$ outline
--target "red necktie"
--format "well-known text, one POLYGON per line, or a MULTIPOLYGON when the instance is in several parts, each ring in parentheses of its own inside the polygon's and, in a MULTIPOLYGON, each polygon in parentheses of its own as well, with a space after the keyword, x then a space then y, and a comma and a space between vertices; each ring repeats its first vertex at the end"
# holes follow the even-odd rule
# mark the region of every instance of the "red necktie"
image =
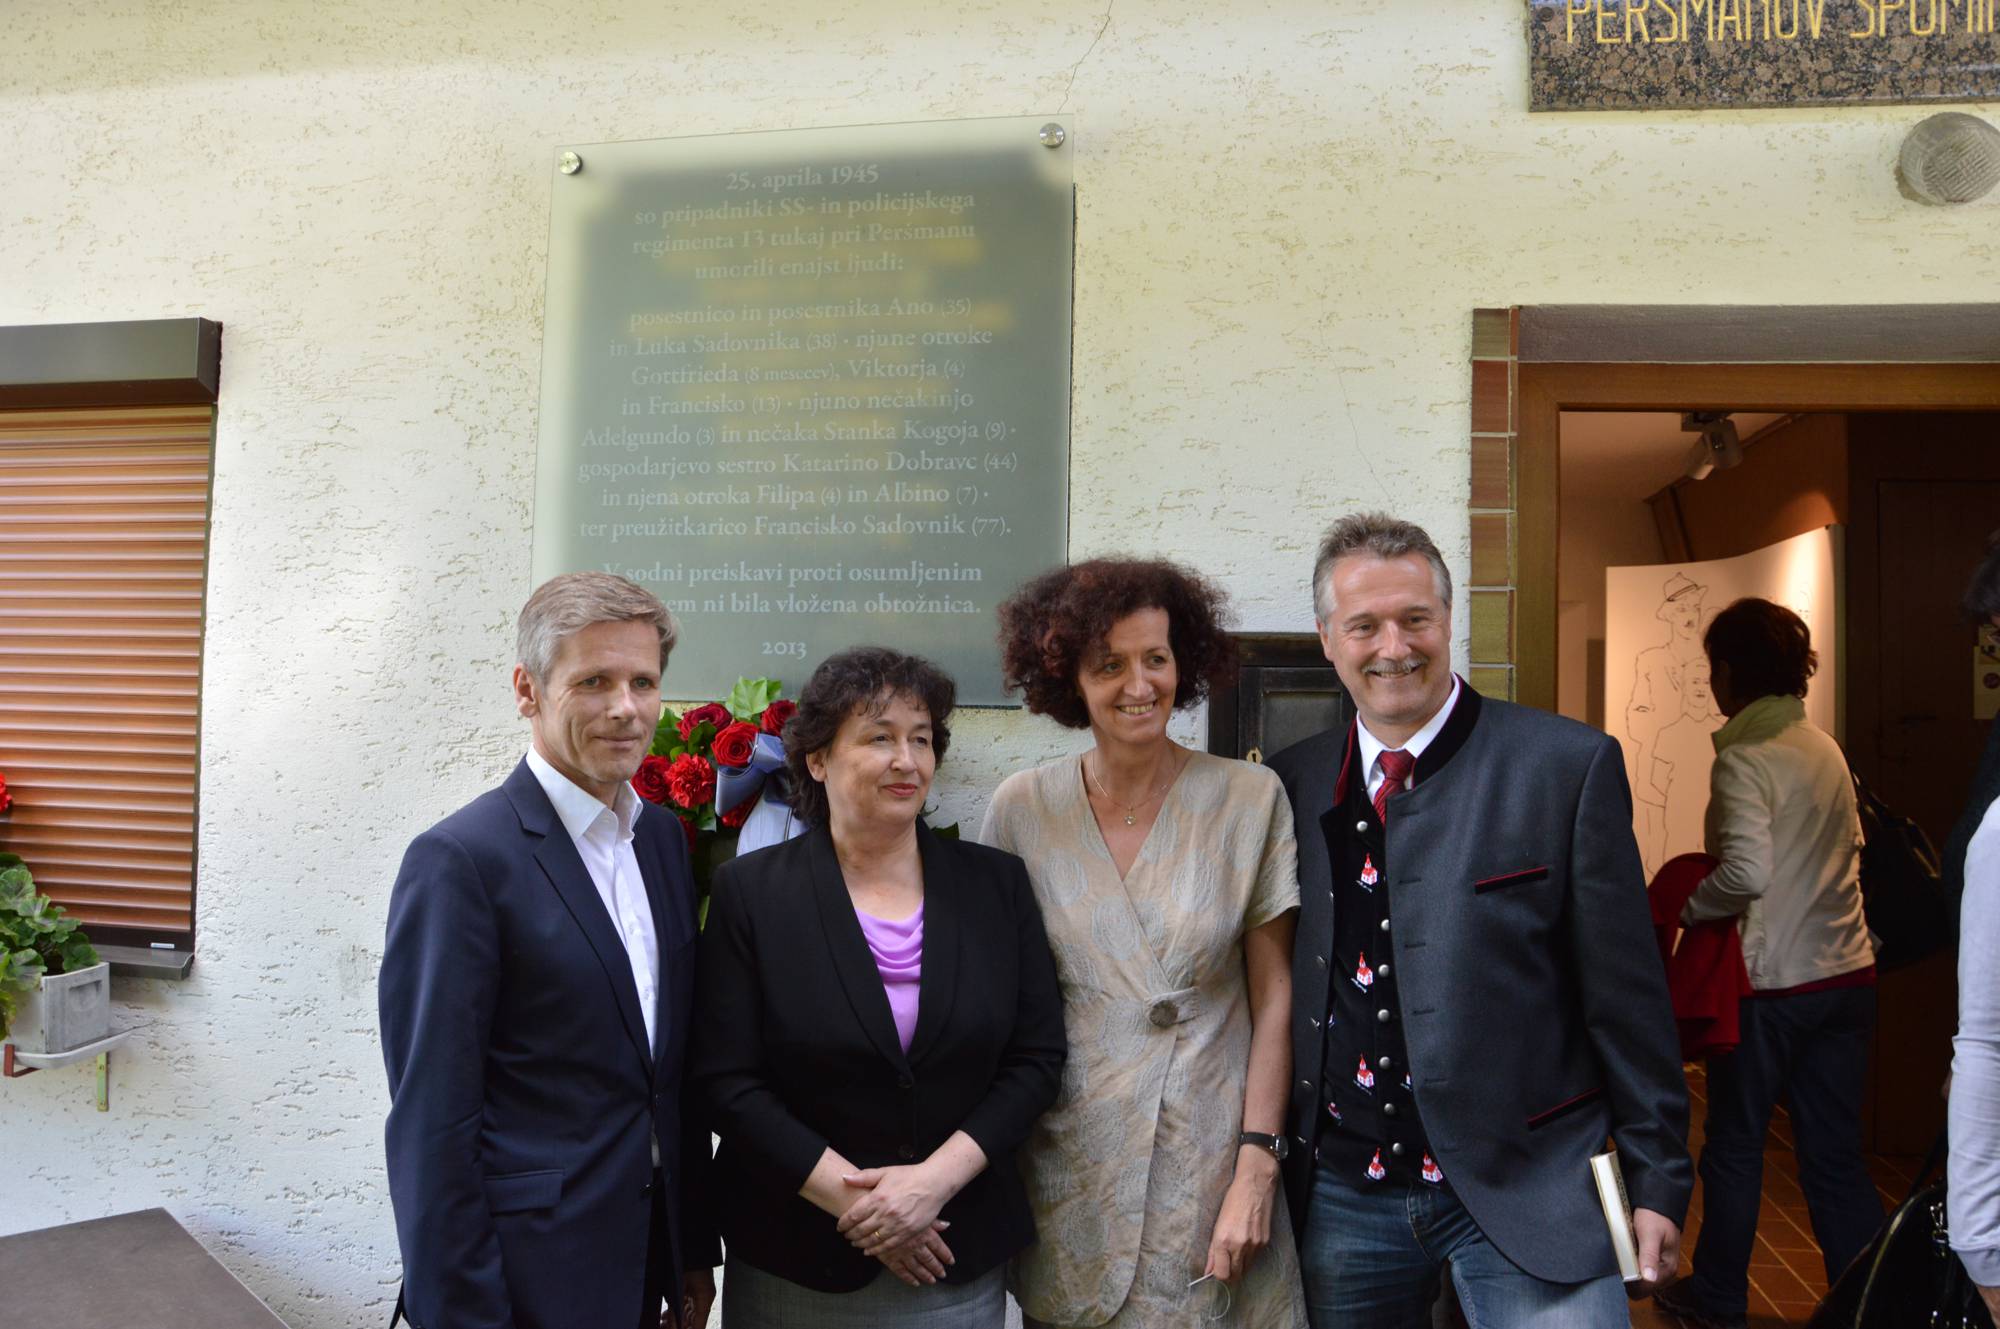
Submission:
POLYGON ((1372 800, 1379 820, 1386 826, 1388 801, 1391 795, 1404 789, 1417 761, 1406 751, 1399 749, 1382 751, 1377 759, 1385 776, 1372 800))

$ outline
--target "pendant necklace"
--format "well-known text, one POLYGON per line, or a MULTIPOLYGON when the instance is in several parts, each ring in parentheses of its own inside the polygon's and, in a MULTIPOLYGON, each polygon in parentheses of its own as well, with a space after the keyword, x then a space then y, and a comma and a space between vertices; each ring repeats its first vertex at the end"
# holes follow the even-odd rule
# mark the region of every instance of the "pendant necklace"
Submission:
POLYGON ((1163 783, 1149 795, 1134 805, 1126 805, 1112 796, 1099 778, 1091 773, 1089 763, 1085 760, 1084 767, 1087 776, 1106 800, 1124 811, 1123 822, 1127 827, 1135 825, 1137 812, 1157 799, 1171 786, 1179 768, 1176 762, 1163 783))

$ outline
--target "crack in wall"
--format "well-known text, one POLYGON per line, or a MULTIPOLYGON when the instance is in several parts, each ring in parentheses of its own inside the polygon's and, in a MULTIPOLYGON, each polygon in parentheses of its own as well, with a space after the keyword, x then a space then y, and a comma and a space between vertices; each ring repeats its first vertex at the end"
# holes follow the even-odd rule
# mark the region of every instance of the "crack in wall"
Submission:
POLYGON ((1063 96, 1055 112, 1059 114, 1065 110, 1079 72, 1082 65, 1094 51, 1108 29, 1112 16, 1115 0, 1109 0, 1098 30, 1086 50, 1072 66, 1063 96))

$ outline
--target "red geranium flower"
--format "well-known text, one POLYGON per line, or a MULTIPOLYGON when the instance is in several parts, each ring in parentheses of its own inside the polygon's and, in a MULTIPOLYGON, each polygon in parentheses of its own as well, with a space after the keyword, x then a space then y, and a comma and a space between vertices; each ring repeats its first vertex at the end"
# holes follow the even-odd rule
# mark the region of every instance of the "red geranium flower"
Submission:
POLYGON ((0 813, 3 813, 9 809, 13 800, 11 795, 8 791, 4 776, 0 776, 0 813))
POLYGON ((743 722, 735 722, 720 730, 713 740, 712 750, 715 762, 719 765, 737 768, 747 766, 751 759, 758 731, 754 726, 743 722))
POLYGON ((670 765, 666 758, 656 755, 647 755, 642 761, 639 769, 632 778, 631 784, 641 798, 656 805, 665 805, 669 800, 668 770, 670 765))
POLYGON ((666 785, 673 801, 683 808, 693 809, 705 804, 713 798, 715 790, 715 772, 708 760, 693 754, 685 754, 672 760, 665 774, 666 785))
POLYGON ((718 731, 731 722, 730 714, 725 707, 717 703, 707 703, 691 709, 682 715, 678 722, 678 733, 684 743, 692 741, 692 736, 697 726, 706 723, 718 731))
POLYGON ((738 829, 744 824, 757 802, 757 797, 753 795, 719 817, 719 822, 722 827, 730 829, 738 829))
POLYGON ((784 725, 797 711, 797 704, 790 700, 773 700, 760 717, 760 726, 763 733, 777 736, 781 735, 784 725))

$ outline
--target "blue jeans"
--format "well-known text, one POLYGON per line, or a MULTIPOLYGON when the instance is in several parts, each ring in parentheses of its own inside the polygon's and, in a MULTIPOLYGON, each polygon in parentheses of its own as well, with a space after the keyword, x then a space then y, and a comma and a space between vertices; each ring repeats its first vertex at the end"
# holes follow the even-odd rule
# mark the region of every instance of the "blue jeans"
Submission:
POLYGON ((1747 1282, 1760 1208, 1764 1153, 1770 1117, 1781 1092, 1788 1095, 1800 1184, 1830 1284, 1866 1246, 1884 1220, 1881 1200, 1867 1173, 1861 1147, 1861 1104, 1876 1004, 1874 987, 1855 987, 1791 996, 1747 999, 1741 1003, 1741 1044, 1735 1052, 1708 1058, 1706 1137, 1698 1168, 1703 1186, 1702 1222, 1688 1289, 1704 1308, 1723 1313, 1743 1313, 1747 1306, 1747 1282))
POLYGON ((1429 1329, 1444 1262, 1450 1261, 1453 1283, 1471 1329, 1606 1329, 1631 1323, 1623 1283, 1615 1274, 1577 1284, 1548 1283, 1519 1269, 1487 1240, 1448 1186, 1380 1187, 1358 1192, 1322 1169, 1315 1178, 1301 1244, 1302 1270, 1309 1323, 1316 1329, 1429 1329))

